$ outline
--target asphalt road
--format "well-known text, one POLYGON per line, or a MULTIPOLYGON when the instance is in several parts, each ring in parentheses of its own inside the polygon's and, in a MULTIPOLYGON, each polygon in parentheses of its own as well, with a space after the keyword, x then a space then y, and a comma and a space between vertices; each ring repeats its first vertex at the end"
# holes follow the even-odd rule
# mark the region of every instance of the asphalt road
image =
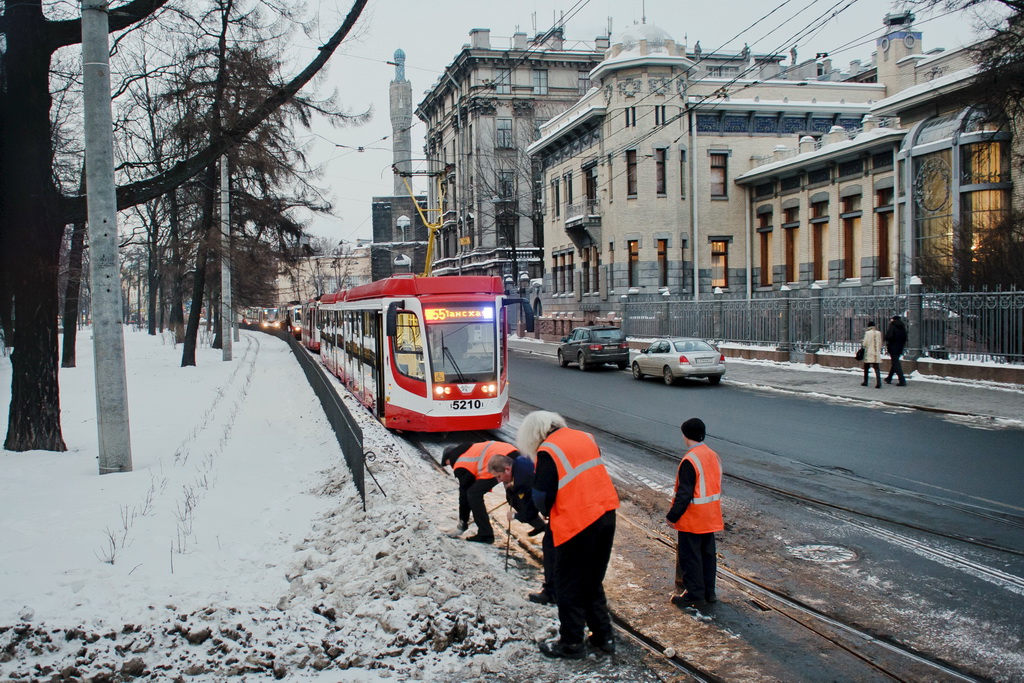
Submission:
POLYGON ((718 388, 696 379, 670 388, 655 377, 636 382, 628 371, 618 371, 613 365, 582 373, 573 366, 562 368, 550 357, 511 353, 512 398, 548 409, 584 424, 597 425, 614 435, 638 439, 681 454, 683 446, 678 430, 682 421, 694 415, 705 420, 709 440, 725 456, 733 455, 733 466, 766 466, 798 463, 850 474, 869 481, 984 508, 997 513, 1024 514, 1020 482, 1024 480, 1024 437, 1018 429, 990 429, 931 413, 756 390, 729 385, 728 378, 718 388))
MULTIPOLYGON (((678 425, 689 416, 700 416, 708 425, 708 441, 723 459, 726 529, 719 543, 721 566, 753 577, 851 624, 891 639, 982 679, 1011 680, 1024 668, 1024 655, 1018 652, 1024 615, 1024 520, 1019 483, 1024 472, 1020 429, 997 430, 932 413, 811 396, 696 381, 668 387, 655 378, 639 381, 613 367, 585 372, 559 366, 553 357, 511 352, 513 422, 501 437, 511 441, 517 421, 534 407, 558 411, 574 425, 595 433, 626 504, 621 513, 653 529, 662 528, 677 463, 684 449, 678 425)), ((860 660, 825 657, 806 641, 806 635, 750 606, 750 596, 721 578, 723 602, 697 633, 664 606, 671 584, 672 558, 645 551, 643 534, 630 538, 630 524, 622 524, 615 544, 618 558, 606 582, 613 604, 632 614, 642 627, 677 642, 706 667, 728 680, 737 680, 753 669, 774 680, 869 680, 860 660), (725 652, 722 639, 737 639, 725 652)), ((895 668, 905 680, 947 680, 930 669, 895 668)))

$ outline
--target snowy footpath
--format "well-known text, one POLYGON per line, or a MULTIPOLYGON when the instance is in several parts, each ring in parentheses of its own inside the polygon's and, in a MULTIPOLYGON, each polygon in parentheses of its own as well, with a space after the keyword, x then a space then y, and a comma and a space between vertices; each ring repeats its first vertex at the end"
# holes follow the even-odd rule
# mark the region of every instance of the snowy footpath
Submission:
MULTIPOLYGON (((531 568, 519 562, 506 574, 502 547, 474 545, 449 536, 455 520, 457 482, 436 472, 351 401, 347 403, 364 430, 365 446, 376 454, 370 466, 380 488, 367 476, 367 508, 364 512, 337 443, 289 348, 281 339, 244 331, 230 362, 222 362, 220 350, 200 348, 197 367, 179 368, 181 352, 168 337, 125 330, 133 472, 99 476, 91 330, 79 333, 78 368, 60 370, 61 404, 66 453, 0 451, 0 681, 247 680, 271 679, 343 681, 403 680, 630 681, 657 680, 640 653, 627 647, 615 662, 591 655, 583 662, 550 661, 539 655, 535 641, 556 635, 555 609, 529 603, 524 596, 538 584, 531 568)), ((0 358, 0 405, 9 406, 10 357, 0 358)))

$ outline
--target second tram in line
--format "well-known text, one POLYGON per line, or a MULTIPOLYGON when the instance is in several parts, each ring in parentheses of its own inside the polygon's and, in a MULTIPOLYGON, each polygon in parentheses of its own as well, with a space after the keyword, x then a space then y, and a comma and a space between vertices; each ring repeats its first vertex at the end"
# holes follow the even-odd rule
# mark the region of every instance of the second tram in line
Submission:
MULTIPOLYGON (((508 420, 507 306, 521 304, 521 300, 505 296, 501 278, 486 276, 455 276, 437 277, 397 276, 325 296, 304 306, 303 317, 302 342, 311 350, 318 351, 322 362, 387 428, 406 431, 437 432, 498 429, 508 420)), ((528 330, 532 330, 532 309, 523 305, 528 330)))

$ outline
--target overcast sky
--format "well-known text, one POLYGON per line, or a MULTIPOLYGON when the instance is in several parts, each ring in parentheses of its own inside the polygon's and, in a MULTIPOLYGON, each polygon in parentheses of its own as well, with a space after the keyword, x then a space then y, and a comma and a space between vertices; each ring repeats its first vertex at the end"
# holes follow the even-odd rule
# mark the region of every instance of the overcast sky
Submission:
MULTIPOLYGON (((340 101, 353 113, 373 108, 372 122, 347 129, 316 128, 311 160, 325 166, 323 182, 336 209, 333 216, 314 218, 309 232, 338 241, 372 237, 370 197, 393 194, 390 118, 388 108, 389 86, 395 68, 387 63, 399 47, 406 52, 406 71, 416 105, 468 40, 471 28, 490 28, 492 47, 506 46, 517 29, 530 35, 548 29, 564 13, 568 48, 606 33, 610 19, 613 37, 644 18, 692 48, 699 39, 703 50, 741 50, 746 42, 754 52, 781 52, 787 55, 795 40, 800 61, 825 51, 845 70, 852 59, 869 60, 885 14, 899 7, 890 0, 588 0, 433 0, 371 0, 363 14, 361 34, 333 56, 324 88, 337 87, 340 101)), ((977 16, 918 10, 916 26, 923 34, 924 49, 957 47, 974 41, 977 16)), ((423 157, 424 123, 415 117, 412 133, 413 158, 423 157)), ((348 11, 348 0, 338 0, 337 12, 348 11)), ((321 5, 325 25, 331 21, 326 4, 321 5)))

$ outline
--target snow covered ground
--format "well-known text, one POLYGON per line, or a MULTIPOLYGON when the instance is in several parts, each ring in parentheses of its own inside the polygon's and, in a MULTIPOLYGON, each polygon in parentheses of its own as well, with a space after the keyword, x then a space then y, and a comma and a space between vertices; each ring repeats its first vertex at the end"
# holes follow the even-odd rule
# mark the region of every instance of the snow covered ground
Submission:
MULTIPOLYGON (((230 362, 222 362, 220 350, 200 348, 197 367, 184 368, 170 338, 125 330, 134 471, 99 476, 90 330, 79 333, 78 367, 60 373, 62 421, 67 453, 0 451, 0 680, 256 680, 262 678, 343 681, 393 680, 632 681, 657 680, 638 651, 626 647, 615 662, 590 655, 585 662, 554 662, 539 656, 535 641, 556 634, 556 611, 524 600, 538 582, 530 565, 516 560, 506 574, 502 547, 472 544, 448 536, 456 519, 456 480, 439 474, 349 400, 349 406, 363 426, 366 448, 377 454, 370 466, 384 494, 368 476, 366 511, 353 486, 337 443, 288 346, 278 338, 244 331, 230 362)), ((0 358, 0 406, 9 406, 10 358, 0 358)))

